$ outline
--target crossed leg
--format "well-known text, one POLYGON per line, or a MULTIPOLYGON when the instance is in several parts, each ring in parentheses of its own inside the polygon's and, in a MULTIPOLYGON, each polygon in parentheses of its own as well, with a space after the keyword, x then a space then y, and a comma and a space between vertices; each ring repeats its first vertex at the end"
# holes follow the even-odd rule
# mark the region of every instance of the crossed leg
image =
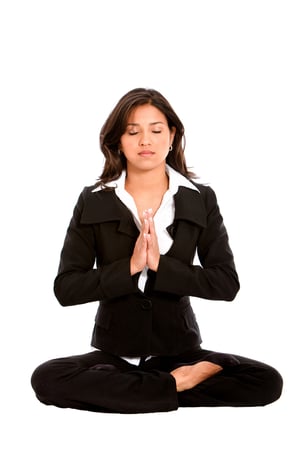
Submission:
POLYGON ((197 363, 192 365, 184 365, 174 369, 169 373, 175 378, 176 384, 176 388, 177 392, 180 392, 191 389, 202 382, 218 373, 223 370, 222 366, 208 361, 201 361, 197 363))

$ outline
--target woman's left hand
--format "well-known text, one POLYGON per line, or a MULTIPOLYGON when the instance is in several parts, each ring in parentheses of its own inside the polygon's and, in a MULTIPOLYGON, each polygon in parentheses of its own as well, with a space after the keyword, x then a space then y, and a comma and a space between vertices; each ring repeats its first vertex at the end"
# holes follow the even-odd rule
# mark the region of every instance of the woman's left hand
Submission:
POLYGON ((158 242, 153 218, 153 214, 152 209, 147 209, 149 210, 144 211, 144 217, 145 229, 146 231, 144 235, 146 239, 147 243, 147 267, 153 271, 157 271, 159 263, 160 256, 158 242))

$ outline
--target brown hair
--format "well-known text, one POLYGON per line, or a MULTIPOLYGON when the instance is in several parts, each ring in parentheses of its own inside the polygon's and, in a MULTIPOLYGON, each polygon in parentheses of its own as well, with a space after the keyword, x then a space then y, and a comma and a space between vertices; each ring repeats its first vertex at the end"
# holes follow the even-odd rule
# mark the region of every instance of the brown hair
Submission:
POLYGON ((97 184, 105 188, 105 183, 118 179, 125 168, 126 170, 126 160, 123 154, 119 150, 120 139, 126 130, 129 114, 135 107, 146 104, 151 104, 160 110, 165 115, 170 130, 175 126, 176 130, 173 142, 173 150, 169 152, 166 161, 174 169, 189 179, 195 178, 195 175, 187 169, 184 153, 185 145, 184 127, 182 123, 168 101, 157 91, 153 89, 141 88, 137 88, 130 91, 121 98, 106 120, 100 132, 100 147, 105 159, 104 167, 97 184))

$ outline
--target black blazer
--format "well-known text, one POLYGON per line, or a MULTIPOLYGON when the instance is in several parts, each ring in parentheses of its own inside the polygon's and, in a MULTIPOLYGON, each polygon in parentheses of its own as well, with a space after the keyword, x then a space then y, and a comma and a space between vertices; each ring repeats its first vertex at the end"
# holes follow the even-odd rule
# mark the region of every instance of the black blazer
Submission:
POLYGON ((175 220, 168 230, 174 240, 172 246, 166 254, 161 256, 157 273, 148 269, 148 279, 144 293, 138 289, 138 275, 130 276, 130 259, 139 232, 135 224, 131 213, 115 194, 114 190, 92 192, 93 187, 86 187, 82 192, 75 207, 62 250, 58 274, 54 283, 54 291, 57 298, 63 306, 99 301, 92 340, 92 346, 117 355, 130 356, 163 355, 176 355, 198 347, 201 342, 200 332, 190 302, 189 296, 200 297, 213 300, 233 300, 239 289, 239 283, 227 234, 214 192, 210 187, 196 184, 200 192, 181 186, 175 196, 175 220), (196 250, 202 266, 191 265, 196 250))

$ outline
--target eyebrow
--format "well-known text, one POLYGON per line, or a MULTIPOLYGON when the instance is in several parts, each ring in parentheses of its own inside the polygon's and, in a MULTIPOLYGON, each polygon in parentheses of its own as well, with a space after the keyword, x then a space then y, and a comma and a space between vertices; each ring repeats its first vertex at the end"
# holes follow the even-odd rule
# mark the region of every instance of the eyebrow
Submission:
MULTIPOLYGON (((158 121, 156 122, 151 122, 150 125, 155 125, 159 124, 166 125, 164 122, 158 121)), ((127 126, 138 126, 141 124, 132 122, 130 123, 128 123, 127 126)))

